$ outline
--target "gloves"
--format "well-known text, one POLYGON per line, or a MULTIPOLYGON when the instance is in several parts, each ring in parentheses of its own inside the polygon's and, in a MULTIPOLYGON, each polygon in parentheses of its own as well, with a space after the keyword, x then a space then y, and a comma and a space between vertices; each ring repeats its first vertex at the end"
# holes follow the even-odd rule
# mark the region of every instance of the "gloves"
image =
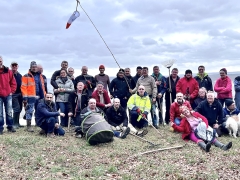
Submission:
POLYGON ((139 114, 141 113, 141 110, 139 108, 135 111, 139 114))
POLYGON ((146 119, 146 115, 145 114, 141 114, 141 116, 145 119, 146 119))

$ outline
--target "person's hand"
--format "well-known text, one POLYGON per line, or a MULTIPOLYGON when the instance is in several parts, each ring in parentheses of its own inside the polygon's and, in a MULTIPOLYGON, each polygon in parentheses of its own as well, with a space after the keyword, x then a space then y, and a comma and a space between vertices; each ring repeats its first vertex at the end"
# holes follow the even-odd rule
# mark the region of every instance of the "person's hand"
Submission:
POLYGON ((169 124, 171 126, 171 128, 174 124, 171 120, 169 124))
POLYGON ((135 111, 139 114, 141 113, 141 110, 139 108, 135 111))
POLYGON ((161 98, 162 96, 162 94, 160 92, 158 95, 158 98, 161 98))
POLYGON ((161 81, 156 81, 155 84, 157 85, 161 85, 161 81))
POLYGON ((55 128, 58 129, 60 125, 57 123, 55 123, 55 128))
POLYGON ((145 114, 141 114, 141 116, 145 119, 146 119, 146 115, 145 114))
POLYGON ((214 124, 213 127, 213 128, 217 128, 216 129, 220 126, 218 124, 214 124))
POLYGON ((73 114, 74 113, 70 112, 69 111, 68 116, 72 117, 70 116, 73 116, 73 114))
POLYGON ((152 98, 152 102, 155 103, 156 102, 156 98, 152 98))
POLYGON ((129 91, 132 95, 133 90, 132 92, 132 89, 129 89, 129 91))
POLYGON ((65 114, 64 113, 60 113, 60 116, 65 117, 65 114))
POLYGON ((8 94, 11 96, 12 94, 13 93, 8 94))
POLYGON ((113 105, 110 103, 106 105, 108 106, 106 107, 111 107, 113 105))
POLYGON ((92 81, 87 80, 87 82, 86 80, 87 84, 89 84, 90 86, 91 82, 92 81))

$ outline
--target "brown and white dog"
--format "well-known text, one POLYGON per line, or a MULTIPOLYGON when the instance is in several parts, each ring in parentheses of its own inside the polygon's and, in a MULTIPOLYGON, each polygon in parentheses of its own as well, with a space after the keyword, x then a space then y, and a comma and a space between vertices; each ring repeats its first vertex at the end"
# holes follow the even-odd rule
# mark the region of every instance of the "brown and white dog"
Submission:
POLYGON ((226 123, 226 128, 228 129, 229 133, 230 136, 234 136, 234 138, 237 138, 237 132, 239 136, 240 134, 240 113, 239 115, 235 115, 231 116, 228 117, 226 123))

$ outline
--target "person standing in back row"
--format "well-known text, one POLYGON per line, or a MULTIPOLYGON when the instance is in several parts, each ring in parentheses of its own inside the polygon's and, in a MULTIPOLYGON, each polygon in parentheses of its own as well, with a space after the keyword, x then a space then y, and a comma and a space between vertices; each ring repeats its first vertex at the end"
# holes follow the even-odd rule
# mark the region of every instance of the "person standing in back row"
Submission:
POLYGON ((194 77, 198 83, 199 84, 199 88, 205 87, 204 88, 208 91, 213 91, 213 87, 211 78, 209 77, 207 73, 205 73, 205 67, 202 65, 201 64, 198 68, 198 72, 197 76, 194 77))
MULTIPOLYGON (((139 65, 136 69, 136 74, 133 78, 133 79, 135 83, 135 87, 138 80, 142 75, 142 67, 140 66, 139 65)), ((134 86, 133 90, 135 88, 134 86)))
POLYGON ((99 81, 103 82, 104 88, 106 90, 108 90, 110 86, 110 80, 109 76, 104 73, 105 69, 105 66, 104 65, 100 65, 99 68, 100 73, 97 75, 95 75, 95 78, 96 82, 100 82, 99 81))
POLYGON ((55 82, 58 76, 59 77, 60 76, 60 72, 62 69, 67 70, 68 66, 68 62, 64 60, 65 61, 62 61, 61 65, 61 69, 60 70, 56 70, 53 74, 51 78, 51 85, 52 85, 54 89, 58 89, 59 88, 56 82, 55 82))
POLYGON ((41 64, 36 65, 38 66, 38 72, 41 73, 44 80, 44 84, 46 93, 48 92, 47 87, 47 79, 45 75, 43 75, 43 68, 41 64))

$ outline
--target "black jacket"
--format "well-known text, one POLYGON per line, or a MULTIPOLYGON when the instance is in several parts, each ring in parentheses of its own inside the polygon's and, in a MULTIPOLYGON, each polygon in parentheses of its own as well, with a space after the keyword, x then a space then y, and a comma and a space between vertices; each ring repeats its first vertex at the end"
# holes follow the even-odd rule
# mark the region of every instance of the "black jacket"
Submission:
MULTIPOLYGON (((58 89, 58 86, 56 82, 55 82, 58 77, 60 76, 60 71, 63 69, 59 70, 58 70, 54 72, 51 78, 51 81, 50 82, 54 89, 58 89)), ((68 73, 67 72, 67 76, 70 77, 68 73)))
POLYGON ((132 76, 131 75, 129 76, 124 76, 130 81, 127 81, 131 83, 129 85, 131 89, 134 89, 136 86, 136 84, 132 76))
POLYGON ((22 78, 22 75, 18 72, 15 74, 13 74, 15 78, 17 84, 17 88, 14 94, 18 94, 21 93, 22 78))
POLYGON ((42 76, 44 80, 44 84, 46 93, 48 92, 47 85, 47 80, 46 76, 42 74, 42 76))
POLYGON ((211 106, 210 106, 207 100, 202 101, 194 110, 194 111, 198 112, 205 117, 206 117, 210 126, 213 127, 213 124, 222 124, 223 122, 223 110, 222 106, 218 100, 216 98, 211 106), (217 121, 219 122, 216 122, 217 121))
POLYGON ((90 95, 91 95, 94 90, 96 86, 96 81, 94 77, 90 75, 80 75, 76 77, 74 82, 75 84, 74 83, 75 90, 78 82, 83 82, 84 85, 86 85, 90 95), (91 85, 90 85, 85 81, 90 81, 91 83, 91 85))
MULTIPOLYGON (((170 75, 171 89, 172 93, 171 94, 172 98, 172 102, 174 102, 174 100, 176 97, 176 85, 180 78, 178 75, 177 78, 175 82, 173 80, 171 76, 170 75)), ((166 103, 170 103, 170 92, 169 87, 170 89, 169 82, 169 77, 166 78, 167 89, 165 95, 165 97, 166 103)))
POLYGON ((106 114, 108 121, 109 124, 116 127, 117 126, 118 126, 123 123, 123 126, 128 126, 128 118, 126 112, 126 110, 122 107, 120 106, 117 110, 112 106, 107 109, 106 114))
MULTIPOLYGON (((74 116, 76 112, 75 113, 77 103, 78 101, 78 96, 76 92, 74 92, 70 94, 69 97, 68 104, 68 108, 69 112, 72 112, 74 116)), ((81 98, 81 110, 85 108, 86 106, 87 108, 89 96, 87 89, 83 90, 81 98)))
MULTIPOLYGON (((129 91, 129 88, 126 82, 125 78, 120 78, 117 74, 117 78, 115 78, 111 81, 109 89, 111 95, 115 98, 125 98, 123 97, 129 98, 131 95, 129 91)), ((130 84, 129 80, 128 83, 130 84)))
POLYGON ((199 85, 199 88, 204 87, 205 87, 207 91, 213 91, 213 87, 211 78, 207 75, 206 74, 202 80, 199 76, 196 76, 194 77, 197 81, 199 85))
POLYGON ((138 80, 141 76, 140 74, 140 77, 137 73, 133 78, 133 79, 135 83, 135 87, 134 88, 136 87, 136 84, 138 80))

